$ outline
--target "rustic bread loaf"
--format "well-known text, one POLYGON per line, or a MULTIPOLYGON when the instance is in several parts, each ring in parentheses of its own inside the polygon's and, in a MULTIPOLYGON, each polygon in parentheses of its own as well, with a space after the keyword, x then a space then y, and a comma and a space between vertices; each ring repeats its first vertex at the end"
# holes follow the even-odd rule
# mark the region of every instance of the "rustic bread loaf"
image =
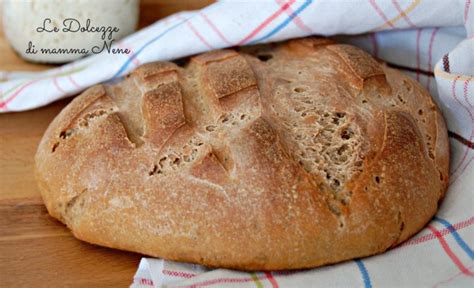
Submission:
POLYGON ((174 260, 192 262, 210 266, 252 270, 270 270, 312 267, 380 253, 400 243, 421 229, 435 213, 447 186, 449 153, 446 127, 443 118, 430 96, 420 85, 399 72, 379 63, 358 48, 334 43, 327 39, 305 38, 274 45, 243 48, 240 52, 229 50, 209 52, 192 58, 182 68, 174 63, 162 62, 143 65, 120 82, 92 87, 76 98, 56 117, 43 137, 36 156, 36 174, 48 212, 69 226, 77 238, 91 243, 174 260))

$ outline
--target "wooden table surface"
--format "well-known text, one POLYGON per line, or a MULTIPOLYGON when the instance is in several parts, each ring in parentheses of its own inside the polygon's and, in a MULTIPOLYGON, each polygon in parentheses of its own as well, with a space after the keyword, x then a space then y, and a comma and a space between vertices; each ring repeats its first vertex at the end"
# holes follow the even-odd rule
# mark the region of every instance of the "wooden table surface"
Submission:
MULTIPOLYGON (((45 107, 25 112, 0 114, 0 287, 126 287, 130 285, 141 255, 91 245, 75 239, 66 227, 49 216, 42 202, 33 174, 33 160, 37 145, 50 122, 70 100, 62 100, 45 107)), ((181 10, 192 10, 208 5, 212 0, 141 0, 140 9, 140 27, 145 26, 165 16, 181 10)), ((24 61, 17 56, 8 45, 0 29, 0 70, 17 70, 34 71, 47 69, 53 66, 32 64, 24 61)), ((0 16, 2 11, 0 2, 0 16)))

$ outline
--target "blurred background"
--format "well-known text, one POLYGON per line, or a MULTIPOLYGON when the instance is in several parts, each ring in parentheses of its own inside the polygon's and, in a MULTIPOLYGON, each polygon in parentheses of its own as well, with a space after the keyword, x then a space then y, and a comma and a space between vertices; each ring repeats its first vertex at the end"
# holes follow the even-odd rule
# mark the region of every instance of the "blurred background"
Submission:
MULTIPOLYGON (((139 9, 139 18, 137 30, 141 28, 149 25, 160 19, 177 12, 187 10, 195 10, 207 6, 215 1, 210 0, 140 0, 139 9)), ((44 65, 30 63, 19 57, 11 47, 5 37, 3 29, 3 2, 6 0, 0 0, 0 70, 11 71, 11 70, 20 71, 37 71, 46 69, 52 67, 51 65, 44 65)), ((31 2, 36 0, 12 0, 15 1, 26 1, 31 2)))

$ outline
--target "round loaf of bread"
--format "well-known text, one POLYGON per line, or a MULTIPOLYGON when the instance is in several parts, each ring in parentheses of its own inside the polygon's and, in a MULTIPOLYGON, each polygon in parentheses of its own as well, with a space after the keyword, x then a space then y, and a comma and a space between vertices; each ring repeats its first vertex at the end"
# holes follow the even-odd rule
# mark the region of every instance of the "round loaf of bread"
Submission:
POLYGON ((428 93, 420 85, 398 71, 385 66, 357 48, 318 38, 305 38, 272 45, 247 47, 239 51, 229 50, 214 51, 193 57, 183 65, 161 62, 143 65, 118 83, 94 86, 75 98, 53 121, 43 137, 36 155, 36 176, 49 213, 67 225, 77 238, 91 243, 173 260, 197 263, 209 266, 251 270, 274 270, 312 267, 380 253, 400 243, 421 229, 435 213, 448 184, 449 151, 446 126, 440 112, 428 93))

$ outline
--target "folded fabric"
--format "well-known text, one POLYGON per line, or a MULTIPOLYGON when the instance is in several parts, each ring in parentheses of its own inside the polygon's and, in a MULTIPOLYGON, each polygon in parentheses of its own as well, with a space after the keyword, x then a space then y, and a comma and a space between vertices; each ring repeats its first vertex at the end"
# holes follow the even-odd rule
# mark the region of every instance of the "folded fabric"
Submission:
POLYGON ((311 35, 343 35, 337 39, 359 46, 374 56, 407 73, 429 89, 445 116, 451 140, 451 174, 450 187, 437 215, 425 229, 403 244, 381 255, 303 271, 249 273, 220 269, 208 270, 200 266, 143 257, 131 287, 200 287, 204 286, 227 287, 345 287, 353 286, 382 287, 473 286, 474 253, 472 249, 474 242, 473 188, 474 184, 474 90, 473 86, 474 64, 474 4, 469 0, 403 0, 287 1, 227 1, 219 2, 199 11, 178 13, 160 21, 120 41, 116 46, 129 48, 132 52, 128 55, 98 54, 45 72, 29 73, 1 72, 0 77, 6 82, 0 83, 0 108, 1 112, 25 110, 38 107, 67 96, 76 94, 91 85, 120 78, 139 65, 153 61, 174 59, 218 48, 276 41, 311 35))

